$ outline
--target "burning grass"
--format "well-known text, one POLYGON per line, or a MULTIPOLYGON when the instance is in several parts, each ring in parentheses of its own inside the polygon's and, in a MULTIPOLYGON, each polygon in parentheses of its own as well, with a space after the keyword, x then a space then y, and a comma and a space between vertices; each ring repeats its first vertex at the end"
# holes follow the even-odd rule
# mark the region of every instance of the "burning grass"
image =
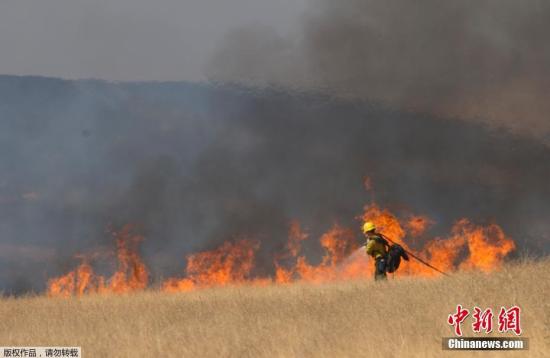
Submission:
MULTIPOLYGON (((445 352, 441 350, 441 337, 452 335, 452 327, 446 323, 447 316, 459 303, 466 307, 493 307, 519 305, 522 309, 522 336, 530 338, 530 350, 526 352, 481 352, 483 356, 545 356, 550 348, 548 329, 550 322, 550 303, 546 298, 550 292, 550 281, 543 276, 550 271, 550 259, 505 264, 499 271, 488 273, 464 269, 447 278, 404 277, 379 284, 362 279, 315 284, 303 281, 290 285, 271 284, 261 288, 248 285, 213 288, 182 293, 148 290, 114 295, 113 291, 102 294, 95 293, 67 299, 42 296, 0 299, 0 341, 5 345, 82 345, 84 356, 142 357, 147 356, 190 357, 194 356, 207 357, 232 356, 239 357, 293 357, 312 356, 325 357, 348 356, 379 357, 401 356, 412 357, 472 356, 472 352, 445 352)), ((465 336, 482 336, 471 332, 470 323, 463 326, 465 336)))
MULTIPOLYGON (((185 273, 180 277, 171 277, 160 283, 161 289, 170 292, 186 292, 198 289, 233 285, 256 285, 300 283, 308 282, 323 283, 373 277, 373 263, 358 251, 360 242, 351 229, 335 225, 319 238, 319 244, 325 252, 319 264, 311 264, 301 249, 302 243, 309 239, 309 234, 303 230, 298 222, 293 222, 290 226, 288 242, 284 251, 273 254, 274 275, 268 277, 256 276, 254 271, 256 254, 260 244, 250 240, 238 240, 224 243, 216 249, 188 255, 185 273)), ((501 267, 507 255, 515 249, 515 244, 497 224, 477 225, 466 219, 460 219, 453 226, 449 235, 444 238, 436 237, 426 241, 417 255, 442 271, 454 272, 459 269, 491 272, 501 267)), ((133 233, 130 226, 126 226, 119 232, 113 232, 117 245, 116 256, 119 265, 110 278, 95 274, 89 258, 80 255, 82 262, 77 268, 62 276, 48 280, 48 295, 65 297, 94 293, 123 293, 143 290, 149 285, 147 268, 138 253, 138 245, 144 238, 133 233)), ((409 241, 423 234, 434 223, 430 218, 414 215, 401 222, 396 215, 374 203, 365 207, 361 220, 374 222, 381 232, 410 251, 416 251, 411 249, 409 241)), ((404 263, 397 273, 397 277, 415 276, 434 277, 440 274, 415 260, 404 263)))
POLYGON ((259 277, 254 270, 259 243, 252 240, 227 241, 215 249, 188 255, 183 275, 154 283, 158 289, 150 289, 148 269, 139 254, 139 243, 144 239, 127 226, 113 234, 116 241, 116 270, 109 278, 94 272, 92 256, 80 255, 81 264, 73 270, 48 282, 47 297, 2 300, 1 309, 11 317, 3 322, 3 344, 24 345, 79 345, 93 356, 296 356, 441 356, 441 337, 452 334, 445 318, 457 305, 494 307, 519 305, 524 309, 525 335, 533 340, 531 352, 544 352, 548 347, 547 332, 549 306, 538 292, 548 292, 548 280, 538 282, 537 273, 550 269, 550 261, 506 264, 506 258, 515 248, 515 243, 497 224, 479 225, 465 218, 457 220, 446 237, 430 237, 428 231, 436 222, 427 217, 409 214, 402 219, 374 203, 366 206, 360 221, 373 221, 382 233, 436 267, 454 275, 447 278, 414 260, 403 263, 396 275, 387 282, 377 284, 372 281, 373 267, 353 230, 336 224, 317 240, 324 253, 319 263, 312 264, 301 248, 311 235, 296 222, 291 222, 288 241, 283 251, 273 253, 273 275, 259 277))

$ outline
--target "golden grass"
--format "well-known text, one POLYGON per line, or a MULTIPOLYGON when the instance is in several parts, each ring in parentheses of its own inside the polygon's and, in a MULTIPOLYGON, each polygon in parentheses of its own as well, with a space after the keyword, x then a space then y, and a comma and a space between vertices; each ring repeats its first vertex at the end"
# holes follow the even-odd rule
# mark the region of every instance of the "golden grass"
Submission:
MULTIPOLYGON (((119 296, 92 296, 68 299, 40 297, 6 298, 0 300, 0 345, 7 346, 82 346, 84 357, 357 357, 525 356, 542 357, 550 353, 550 259, 509 265, 498 272, 489 275, 473 272, 456 274, 449 278, 429 279, 414 278, 394 280, 379 285, 369 280, 320 285, 297 284, 285 286, 218 288, 189 293, 171 294, 151 291, 119 296), (522 308, 522 336, 530 338, 530 350, 513 352, 450 352, 441 350, 441 337, 453 335, 446 321, 447 315, 455 309, 457 303, 469 309, 476 305, 482 308, 518 305, 522 308)), ((472 336, 470 316, 463 325, 465 336, 472 336)))

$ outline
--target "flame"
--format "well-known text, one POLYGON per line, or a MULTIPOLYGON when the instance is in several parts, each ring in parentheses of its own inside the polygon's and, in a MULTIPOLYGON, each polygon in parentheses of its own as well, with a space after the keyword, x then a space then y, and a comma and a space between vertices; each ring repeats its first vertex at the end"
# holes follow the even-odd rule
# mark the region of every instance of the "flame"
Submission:
POLYGON ((299 222, 293 220, 290 225, 288 241, 286 245, 286 251, 277 255, 274 260, 275 270, 275 283, 288 283, 292 282, 294 274, 294 269, 286 269, 280 262, 283 260, 296 259, 300 251, 302 241, 307 240, 309 236, 301 229, 299 222))
MULTIPOLYGON (((176 278, 171 278, 165 281, 162 288, 167 291, 188 291, 199 288, 240 284, 250 281, 249 278, 254 265, 255 254, 259 246, 258 244, 244 239, 234 243, 226 242, 221 246, 211 251, 207 251, 191 255, 187 257, 186 277, 180 279, 176 278)), ((255 283, 260 283, 260 281, 255 281, 255 283)))
MULTIPOLYGON (((505 257, 516 248, 514 241, 506 235, 500 226, 493 224, 486 226, 476 225, 464 218, 457 221, 452 228, 450 236, 446 238, 435 238, 426 242, 420 251, 414 253, 433 266, 443 271, 451 272, 460 269, 477 269, 487 272, 497 269, 501 266, 505 257)), ((378 228, 380 232, 402 246, 408 251, 412 251, 409 246, 410 242, 417 236, 424 232, 433 222, 430 218, 412 215, 403 227, 397 217, 385 209, 381 209, 375 204, 366 207, 362 219, 366 221, 373 221, 378 228)), ((416 260, 412 259, 400 268, 396 276, 410 275, 435 276, 440 274, 416 260)))
POLYGON ((411 215, 405 225, 409 234, 414 238, 415 238, 424 234, 428 228, 434 224, 434 221, 425 216, 415 215, 411 215))
POLYGON ((298 252, 294 248, 298 237, 299 241, 305 240, 308 236, 302 232, 296 225, 292 225, 290 232, 290 238, 287 247, 289 251, 286 257, 290 257, 295 258, 295 265, 287 269, 276 261, 276 267, 275 282, 280 283, 288 283, 297 280, 312 282, 323 282, 336 280, 343 277, 343 272, 340 267, 342 262, 357 248, 356 241, 352 231, 344 228, 338 225, 334 225, 328 232, 322 235, 319 241, 325 252, 319 265, 313 265, 309 263, 305 256, 298 256, 298 252))
MULTIPOLYGON (((402 224, 398 217, 387 209, 383 209, 374 203, 365 207, 364 212, 361 218, 363 222, 372 221, 381 233, 425 261, 441 270, 451 272, 461 269, 478 269, 486 272, 499 268, 507 255, 515 249, 515 244, 498 225, 478 226, 463 218, 456 222, 447 238, 435 238, 426 242, 417 253, 410 249, 411 240, 422 234, 435 222, 428 217, 416 215, 411 216, 402 224)), ((324 282, 336 280, 351 279, 372 276, 373 264, 368 262, 363 248, 354 252, 357 242, 352 232, 336 225, 320 238, 320 244, 326 251, 319 265, 311 265, 304 256, 297 256, 295 243, 307 239, 308 235, 300 231, 296 223, 291 229, 287 256, 296 257, 296 265, 286 268, 276 261, 275 283, 288 283, 293 281, 324 282)), ((438 276, 438 272, 411 258, 410 262, 404 262, 395 276, 417 275, 428 276, 438 276)))
POLYGON ((452 230, 454 237, 466 237, 469 254, 468 258, 460 264, 460 269, 479 269, 483 271, 488 272, 500 267, 503 261, 503 258, 515 249, 515 243, 505 235, 504 231, 497 225, 493 223, 485 227, 474 226, 468 219, 462 219, 456 223, 452 230))
MULTIPOLYGON (((167 292, 190 291, 203 288, 239 285, 289 284, 295 282, 307 282, 316 283, 372 277, 374 269, 372 260, 367 257, 364 247, 359 247, 362 243, 353 230, 335 224, 319 238, 319 244, 324 252, 318 263, 314 264, 302 252, 303 243, 311 237, 296 220, 290 223, 288 241, 283 250, 274 255, 274 275, 265 277, 255 274, 255 264, 259 243, 245 239, 226 242, 212 250, 188 255, 184 276, 169 278, 160 284, 161 289, 167 292)), ((497 224, 477 225, 466 218, 456 221, 447 237, 436 237, 419 245, 415 242, 416 251, 410 248, 410 244, 420 235, 426 238, 426 232, 434 222, 428 216, 410 215, 403 220, 389 210, 372 203, 366 206, 360 218, 363 222, 372 220, 380 233, 428 263, 446 272, 453 272, 457 270, 478 270, 488 272, 499 268, 508 254, 515 250, 515 244, 497 224)), ((126 226, 119 232, 114 234, 116 242, 117 271, 109 278, 95 274, 89 257, 81 257, 82 262, 76 269, 62 276, 49 281, 48 292, 51 296, 67 297, 89 293, 123 293, 146 289, 148 281, 148 270, 138 254, 138 246, 144 237, 131 234, 131 226, 126 226)), ((403 261, 395 277, 416 275, 429 277, 441 274, 412 258, 407 262, 403 261)))
POLYGON ((137 250, 139 243, 143 240, 142 236, 132 234, 132 225, 127 225, 119 232, 111 232, 116 240, 117 249, 116 251, 118 267, 117 271, 108 279, 100 275, 96 275, 87 257, 78 256, 82 261, 80 265, 74 270, 62 276, 49 280, 47 292, 51 296, 58 296, 67 297, 73 295, 79 296, 88 293, 124 293, 143 289, 147 286, 149 273, 147 269, 140 257, 137 250))
POLYGON ((396 242, 402 245, 407 245, 402 241, 406 234, 406 233, 397 217, 388 210, 379 208, 375 203, 365 206, 362 218, 363 222, 370 221, 374 223, 378 231, 391 238, 396 242))

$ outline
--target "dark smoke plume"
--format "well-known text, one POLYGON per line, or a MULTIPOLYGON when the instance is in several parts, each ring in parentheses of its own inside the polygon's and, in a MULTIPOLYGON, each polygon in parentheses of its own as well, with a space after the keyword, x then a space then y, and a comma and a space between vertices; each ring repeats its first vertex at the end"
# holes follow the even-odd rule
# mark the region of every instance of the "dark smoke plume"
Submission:
POLYGON ((264 28, 244 28, 229 34, 207 70, 213 79, 259 85, 272 85, 320 91, 335 96, 375 101, 393 108, 428 113, 447 118, 458 118, 488 123, 492 126, 505 128, 550 144, 550 100, 550 48, 548 37, 550 30, 550 2, 542 0, 473 0, 451 1, 425 0, 416 1, 400 0, 351 0, 342 2, 327 0, 312 0, 305 15, 301 32, 284 38, 264 28))
MULTIPOLYGON (((289 222, 295 218, 316 238, 336 222, 356 230, 359 237, 357 216, 371 197, 362 184, 366 174, 372 178, 377 202, 401 213, 414 212, 431 216, 437 224, 430 235, 443 235, 457 218, 468 217, 479 223, 497 221, 516 241, 521 250, 549 253, 548 216, 550 209, 550 149, 542 144, 473 122, 443 120, 430 115, 405 113, 374 104, 285 91, 260 90, 179 83, 111 83, 96 81, 68 81, 44 78, 0 76, 0 286, 9 293, 43 289, 46 279, 75 267, 74 253, 114 247, 106 228, 132 223, 146 239, 143 245, 144 259, 153 272, 153 280, 183 272, 185 254, 215 247, 225 240, 245 236, 260 241, 259 272, 269 273, 273 256, 286 242, 289 222)), ((315 243, 307 249, 315 253, 315 243)))

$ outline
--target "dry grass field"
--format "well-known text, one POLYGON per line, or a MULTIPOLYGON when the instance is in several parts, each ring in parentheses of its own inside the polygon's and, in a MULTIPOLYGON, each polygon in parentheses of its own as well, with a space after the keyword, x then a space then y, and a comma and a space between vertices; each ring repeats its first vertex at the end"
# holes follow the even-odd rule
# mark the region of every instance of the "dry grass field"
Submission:
MULTIPOLYGON (((0 345, 66 346, 82 346, 84 357, 365 357, 518 356, 547 357, 550 353, 550 259, 510 264, 497 273, 485 274, 472 272, 456 274, 449 278, 429 279, 412 278, 391 280, 381 284, 370 281, 358 281, 319 285, 298 284, 262 287, 231 287, 172 294, 151 291, 119 296, 99 295, 68 299, 43 297, 5 298, 0 300, 0 345), (518 305, 522 308, 521 321, 524 336, 530 339, 529 351, 503 352, 459 352, 441 351, 441 337, 452 335, 451 327, 445 322, 447 317, 456 307, 457 303, 471 309, 476 305, 483 308, 518 305)), ((469 317, 463 326, 466 337, 472 335, 469 317)))

